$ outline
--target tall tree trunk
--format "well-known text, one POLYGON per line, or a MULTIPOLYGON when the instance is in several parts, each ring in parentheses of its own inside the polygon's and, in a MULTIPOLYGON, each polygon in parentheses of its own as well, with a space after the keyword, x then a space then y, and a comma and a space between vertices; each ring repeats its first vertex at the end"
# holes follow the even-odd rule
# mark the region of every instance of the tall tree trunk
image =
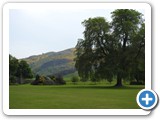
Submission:
MULTIPOLYGON (((125 59, 124 54, 126 50, 126 45, 128 38, 128 34, 126 34, 125 38, 123 40, 122 53, 121 52, 122 58, 120 60, 120 66, 118 67, 122 68, 120 69, 124 71, 125 70, 125 66, 124 62, 125 64, 125 59)), ((122 76, 120 71, 117 76, 117 82, 115 86, 120 87, 122 86, 122 76)))
POLYGON ((21 74, 20 72, 19 83, 20 84, 24 83, 23 82, 22 72, 21 74))
POLYGON ((122 87, 122 78, 120 74, 118 74, 117 77, 117 82, 115 86, 120 87, 122 87))

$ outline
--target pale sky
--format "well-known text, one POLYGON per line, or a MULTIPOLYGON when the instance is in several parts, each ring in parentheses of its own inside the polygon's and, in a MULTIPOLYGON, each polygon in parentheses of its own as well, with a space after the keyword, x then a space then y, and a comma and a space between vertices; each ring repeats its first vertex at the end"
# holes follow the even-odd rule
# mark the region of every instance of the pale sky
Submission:
MULTIPOLYGON (((115 10, 113 9, 105 9, 107 10, 102 9, 98 9, 74 10, 57 11, 55 10, 42 10, 12 9, 9 16, 10 17, 9 26, 9 53, 17 58, 23 58, 28 57, 32 55, 36 55, 48 52, 55 51, 53 52, 61 51, 66 49, 75 47, 77 43, 78 38, 83 38, 83 34, 84 28, 81 23, 83 21, 91 17, 105 17, 107 21, 111 21, 111 15, 110 13, 115 10)), ((144 14, 144 10, 137 10, 139 11, 144 14)))

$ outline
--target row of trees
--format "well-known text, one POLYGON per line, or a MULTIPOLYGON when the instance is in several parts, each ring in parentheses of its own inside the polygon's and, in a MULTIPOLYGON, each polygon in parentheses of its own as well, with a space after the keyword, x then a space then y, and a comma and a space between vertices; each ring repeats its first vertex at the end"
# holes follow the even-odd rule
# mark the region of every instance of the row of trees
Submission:
POLYGON ((11 55, 9 55, 9 82, 10 84, 17 83, 21 84, 24 83, 24 79, 28 78, 32 78, 33 76, 32 72, 29 66, 26 61, 22 60, 20 60, 20 61, 11 55))
POLYGON ((59 75, 53 76, 55 75, 47 76, 37 75, 35 76, 35 80, 31 80, 29 79, 34 77, 34 76, 32 72, 30 67, 29 66, 26 61, 22 60, 19 60, 11 55, 9 55, 9 83, 12 84, 19 83, 17 84, 30 83, 33 85, 42 85, 40 84, 47 85, 62 85, 66 84, 66 83, 61 75, 59 75))
POLYGON ((117 81, 116 86, 122 86, 122 79, 126 79, 131 80, 136 79, 137 83, 141 80, 144 81, 145 77, 145 25, 143 17, 142 19, 142 14, 135 10, 129 9, 117 9, 111 13, 112 15, 112 20, 113 21, 109 22, 103 17, 90 18, 83 21, 82 24, 85 28, 84 33, 84 39, 79 39, 76 47, 76 51, 75 66, 78 71, 78 73, 82 80, 85 81, 93 79, 97 80, 100 79, 108 79, 110 82, 116 75, 117 81))

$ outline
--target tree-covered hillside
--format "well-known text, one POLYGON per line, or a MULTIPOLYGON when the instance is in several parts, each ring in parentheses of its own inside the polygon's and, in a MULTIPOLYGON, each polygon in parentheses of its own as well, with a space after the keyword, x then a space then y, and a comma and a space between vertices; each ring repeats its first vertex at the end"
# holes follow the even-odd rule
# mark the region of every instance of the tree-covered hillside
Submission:
POLYGON ((63 50, 65 51, 55 52, 50 52, 39 55, 32 56, 24 59, 30 66, 32 70, 35 74, 47 75, 51 75, 55 74, 53 75, 59 74, 64 75, 75 72, 75 69, 74 64, 75 64, 74 60, 73 60, 75 56, 74 55, 74 50, 76 49, 72 48, 71 49, 63 50))

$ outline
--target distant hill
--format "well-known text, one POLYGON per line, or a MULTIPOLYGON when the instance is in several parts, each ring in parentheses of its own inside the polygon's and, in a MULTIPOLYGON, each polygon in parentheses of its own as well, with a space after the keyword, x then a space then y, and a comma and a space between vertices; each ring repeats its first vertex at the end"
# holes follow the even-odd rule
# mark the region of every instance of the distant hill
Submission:
POLYGON ((76 71, 74 65, 75 63, 73 59, 75 58, 74 52, 75 48, 71 48, 71 49, 64 50, 59 52, 50 52, 39 55, 30 56, 30 57, 24 59, 30 66, 32 70, 35 74, 46 75, 51 75, 55 74, 54 75, 58 74, 65 75, 72 73, 74 73, 76 71))

